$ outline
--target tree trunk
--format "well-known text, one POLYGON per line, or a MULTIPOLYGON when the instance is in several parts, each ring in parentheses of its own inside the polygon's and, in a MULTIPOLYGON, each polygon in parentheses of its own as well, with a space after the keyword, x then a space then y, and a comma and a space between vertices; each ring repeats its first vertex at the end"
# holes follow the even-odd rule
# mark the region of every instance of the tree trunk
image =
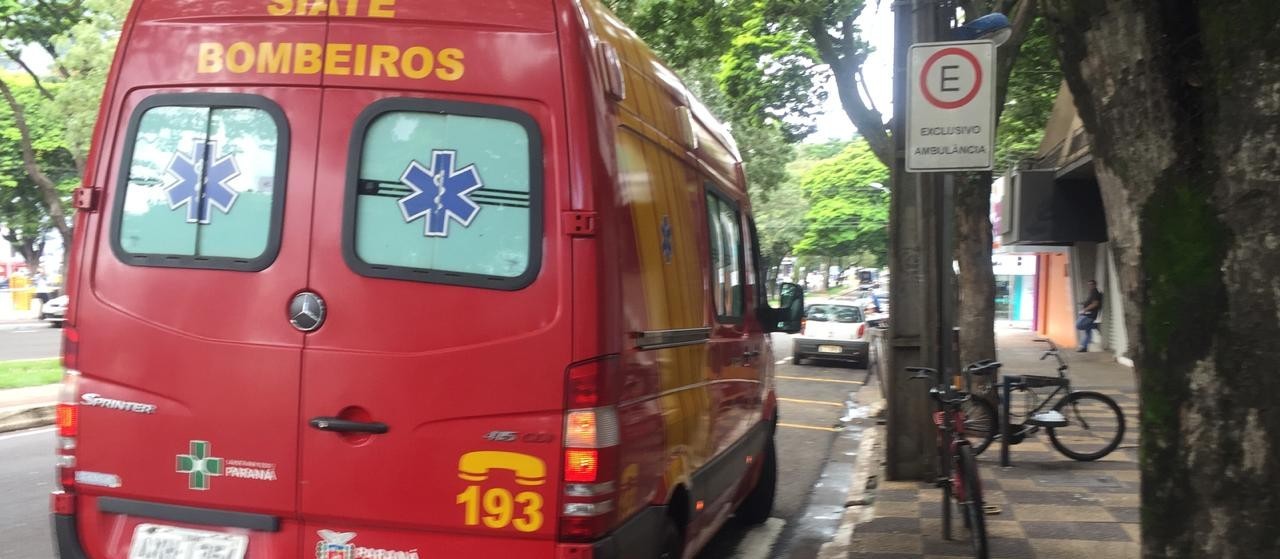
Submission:
POLYGON ((4 241, 8 242, 13 250, 20 255, 27 264, 30 275, 33 277, 41 272, 40 260, 44 250, 44 243, 38 241, 34 238, 20 238, 15 234, 11 232, 3 236, 4 241))
POLYGON ((1274 401, 1280 390, 1280 343, 1280 176, 1275 144, 1280 134, 1280 37, 1280 4, 1274 0, 1218 2, 1123 0, 1044 0, 1066 78, 1090 138, 1111 237, 1123 268, 1120 279, 1132 333, 1141 393, 1142 544, 1144 557, 1196 557, 1229 558, 1273 557, 1280 544, 1280 406, 1274 401))
POLYGON ((991 256, 992 248, 992 226, 990 219, 991 173, 957 173, 956 178, 955 203, 956 241, 953 255, 959 265, 956 315, 960 339, 960 365, 964 365, 978 360, 995 358, 994 326, 995 314, 995 287, 991 256))

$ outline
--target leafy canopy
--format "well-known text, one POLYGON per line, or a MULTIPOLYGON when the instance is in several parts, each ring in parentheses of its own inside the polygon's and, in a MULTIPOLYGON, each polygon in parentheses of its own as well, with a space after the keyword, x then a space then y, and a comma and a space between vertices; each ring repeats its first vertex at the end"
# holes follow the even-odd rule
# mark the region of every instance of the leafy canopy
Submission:
POLYGON ((803 255, 846 256, 868 252, 881 261, 887 256, 888 244, 887 228, 889 213, 889 199, 888 194, 889 170, 881 164, 864 139, 849 144, 836 154, 816 164, 801 175, 800 188, 810 207, 804 215, 805 233, 795 246, 796 253, 803 255))

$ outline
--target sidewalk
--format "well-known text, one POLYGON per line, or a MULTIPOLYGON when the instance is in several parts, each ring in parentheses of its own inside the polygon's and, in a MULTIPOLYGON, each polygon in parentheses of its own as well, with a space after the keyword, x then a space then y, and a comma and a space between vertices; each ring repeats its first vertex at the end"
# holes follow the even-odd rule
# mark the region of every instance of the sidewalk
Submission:
MULTIPOLYGON (((1125 412, 1126 432, 1120 448, 1097 462, 1075 462, 1054 450, 1043 432, 1010 448, 1011 468, 999 467, 999 444, 994 444, 979 457, 985 502, 1002 508, 999 514, 986 516, 991 559, 1127 559, 1139 557, 1139 475, 1136 450, 1138 416, 1136 392, 1132 370, 1115 362, 1111 353, 1064 353, 1075 389, 1096 390, 1113 397, 1125 412)), ((866 494, 867 510, 847 516, 865 519, 853 527, 847 558, 924 558, 933 559, 973 557, 959 514, 953 514, 952 541, 941 539, 941 490, 925 482, 881 482, 866 494)), ((1031 332, 1009 330, 996 332, 1002 373, 1054 374, 1055 363, 1038 359, 1044 345, 1033 342, 1031 332)))
POLYGON ((60 384, 0 390, 0 433, 53 424, 54 407, 59 396, 60 384))

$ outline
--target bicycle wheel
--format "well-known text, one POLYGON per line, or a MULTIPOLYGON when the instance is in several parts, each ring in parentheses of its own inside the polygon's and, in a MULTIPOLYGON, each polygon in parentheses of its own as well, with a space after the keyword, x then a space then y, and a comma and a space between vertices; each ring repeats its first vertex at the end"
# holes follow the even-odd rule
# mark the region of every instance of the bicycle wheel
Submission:
POLYGON ((989 555, 981 483, 974 451, 967 445, 960 445, 958 449, 958 489, 955 494, 957 502, 961 507, 970 534, 970 538, 976 559, 987 559, 989 555))
POLYGON ((1081 461, 1092 461, 1104 457, 1118 447, 1124 435, 1125 423, 1122 411, 1116 402, 1106 395, 1090 391, 1073 392, 1058 402, 1054 408, 1065 416, 1068 422, 1067 426, 1046 429, 1052 444, 1058 451, 1070 458, 1081 461))
POLYGON ((995 406, 987 400, 976 395, 961 404, 964 421, 963 426, 965 439, 969 441, 972 446, 974 455, 981 454, 992 442, 999 430, 999 424, 997 412, 995 406))

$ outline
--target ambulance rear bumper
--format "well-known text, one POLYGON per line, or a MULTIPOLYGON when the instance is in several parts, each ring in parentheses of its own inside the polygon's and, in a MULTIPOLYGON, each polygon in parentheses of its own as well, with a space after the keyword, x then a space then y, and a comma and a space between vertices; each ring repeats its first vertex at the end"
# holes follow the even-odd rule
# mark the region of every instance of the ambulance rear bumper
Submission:
POLYGON ((591 559, 645 559, 661 556, 662 532, 667 514, 665 506, 652 506, 639 513, 621 525, 608 536, 589 545, 591 546, 591 559))
MULTIPOLYGON (((610 535, 592 544, 587 544, 591 547, 593 559, 621 559, 657 557, 660 553, 662 541, 661 532, 666 515, 666 507, 654 506, 646 509, 622 525, 610 535)), ((52 514, 52 519, 56 556, 60 559, 89 559, 81 545, 74 515, 52 514)))
POLYGON ((55 543, 55 550, 59 559, 88 559, 80 543, 74 515, 52 514, 52 520, 55 543))

